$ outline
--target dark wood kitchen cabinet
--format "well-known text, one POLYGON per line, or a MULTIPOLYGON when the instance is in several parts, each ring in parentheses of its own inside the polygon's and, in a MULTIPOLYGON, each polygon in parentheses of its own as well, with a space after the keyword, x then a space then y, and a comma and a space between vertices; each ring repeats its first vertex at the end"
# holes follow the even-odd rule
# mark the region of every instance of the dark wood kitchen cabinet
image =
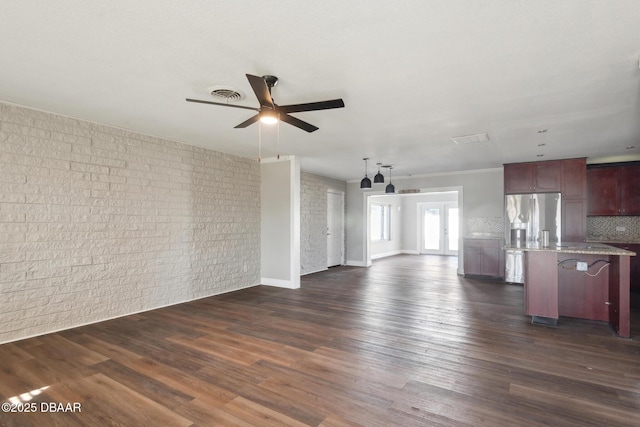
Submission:
POLYGON ((586 241, 587 230, 586 215, 587 217, 586 162, 586 158, 562 160, 562 217, 561 219, 562 241, 569 242, 582 242, 586 241))
POLYGON ((586 241, 587 234, 586 211, 586 200, 582 199, 576 199, 562 198, 561 225, 561 240, 564 242, 582 242, 586 241))
POLYGON ((633 164, 598 165, 587 170, 588 206, 587 215, 594 216, 635 215, 640 215, 640 163, 631 163, 633 164))
POLYGON ((588 215, 618 215, 618 210, 619 189, 618 186, 618 169, 611 167, 604 167, 602 168, 591 168, 587 170, 588 198, 588 215))
POLYGON ((504 164, 504 182, 505 194, 511 194, 557 192, 562 193, 562 232, 561 241, 582 242, 586 240, 587 193, 586 176, 586 158, 571 159, 509 164, 504 164))
POLYGON ((631 251, 636 253, 636 256, 630 256, 630 288, 640 290, 640 244, 634 243, 620 243, 616 242, 614 243, 606 243, 606 244, 623 249, 631 251))
POLYGON ((562 161, 555 161, 550 161, 504 164, 504 188, 505 194, 514 194, 544 192, 560 192, 562 187, 562 161))
POLYGON ((587 168, 586 165, 586 158, 576 158, 572 159, 562 160, 562 183, 561 192, 563 198, 576 199, 585 199, 587 194, 586 175, 587 168))
POLYGON ((620 170, 620 184, 621 190, 620 197, 620 215, 640 215, 640 164, 634 164, 621 167, 620 170))
POLYGON ((464 239, 464 247, 463 251, 464 257, 464 271, 465 275, 479 275, 495 277, 504 277, 503 268, 504 262, 503 258, 504 251, 502 248, 502 240, 494 239, 464 239))

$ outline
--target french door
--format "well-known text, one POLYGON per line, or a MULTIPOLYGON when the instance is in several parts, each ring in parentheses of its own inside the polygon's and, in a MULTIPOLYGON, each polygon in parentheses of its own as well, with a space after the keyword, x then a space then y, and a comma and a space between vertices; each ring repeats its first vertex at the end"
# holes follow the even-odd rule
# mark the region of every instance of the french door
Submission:
POLYGON ((422 203, 418 204, 419 232, 420 253, 425 254, 458 255, 459 227, 459 210, 456 202, 446 202, 444 203, 422 203))

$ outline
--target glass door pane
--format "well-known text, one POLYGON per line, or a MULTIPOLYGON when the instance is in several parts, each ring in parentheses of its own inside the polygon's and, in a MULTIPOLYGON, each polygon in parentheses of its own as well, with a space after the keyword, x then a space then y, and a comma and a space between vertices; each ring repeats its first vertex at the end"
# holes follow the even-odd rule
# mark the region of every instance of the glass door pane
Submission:
POLYGON ((370 237, 371 241, 377 241, 382 240, 383 231, 381 228, 383 217, 383 205, 373 204, 371 205, 370 214, 371 218, 370 223, 370 237))
POLYGON ((441 210, 440 208, 424 208, 423 227, 423 250, 432 251, 441 251, 440 241, 441 243, 441 224, 440 220, 441 210))
POLYGON ((456 202, 446 202, 425 203, 421 204, 419 216, 422 222, 420 231, 421 247, 420 252, 424 254, 457 255, 459 243, 459 216, 460 212, 456 202))

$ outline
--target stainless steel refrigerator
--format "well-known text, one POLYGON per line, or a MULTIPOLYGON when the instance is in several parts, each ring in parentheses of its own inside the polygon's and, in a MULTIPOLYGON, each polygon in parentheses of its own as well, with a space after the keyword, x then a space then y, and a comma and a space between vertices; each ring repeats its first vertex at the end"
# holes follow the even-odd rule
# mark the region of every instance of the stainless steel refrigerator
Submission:
POLYGON ((524 253, 517 247, 532 246, 542 246, 548 244, 552 245, 561 243, 561 193, 537 193, 533 194, 517 194, 505 196, 505 242, 516 249, 506 250, 505 259, 505 282, 524 283, 524 253))

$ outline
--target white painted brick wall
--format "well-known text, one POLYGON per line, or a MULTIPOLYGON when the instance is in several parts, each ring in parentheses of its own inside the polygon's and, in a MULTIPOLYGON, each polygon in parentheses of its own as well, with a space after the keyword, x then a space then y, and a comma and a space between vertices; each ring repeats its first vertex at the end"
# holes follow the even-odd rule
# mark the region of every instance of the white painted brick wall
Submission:
POLYGON ((301 234, 300 244, 301 248, 301 274, 307 274, 327 269, 327 193, 329 189, 346 192, 346 183, 341 181, 308 173, 301 172, 301 186, 300 208, 301 216, 300 220, 301 234))
POLYGON ((258 284, 260 275, 260 174, 257 162, 192 146, 12 105, 0 103, 0 343, 217 294, 258 284))

